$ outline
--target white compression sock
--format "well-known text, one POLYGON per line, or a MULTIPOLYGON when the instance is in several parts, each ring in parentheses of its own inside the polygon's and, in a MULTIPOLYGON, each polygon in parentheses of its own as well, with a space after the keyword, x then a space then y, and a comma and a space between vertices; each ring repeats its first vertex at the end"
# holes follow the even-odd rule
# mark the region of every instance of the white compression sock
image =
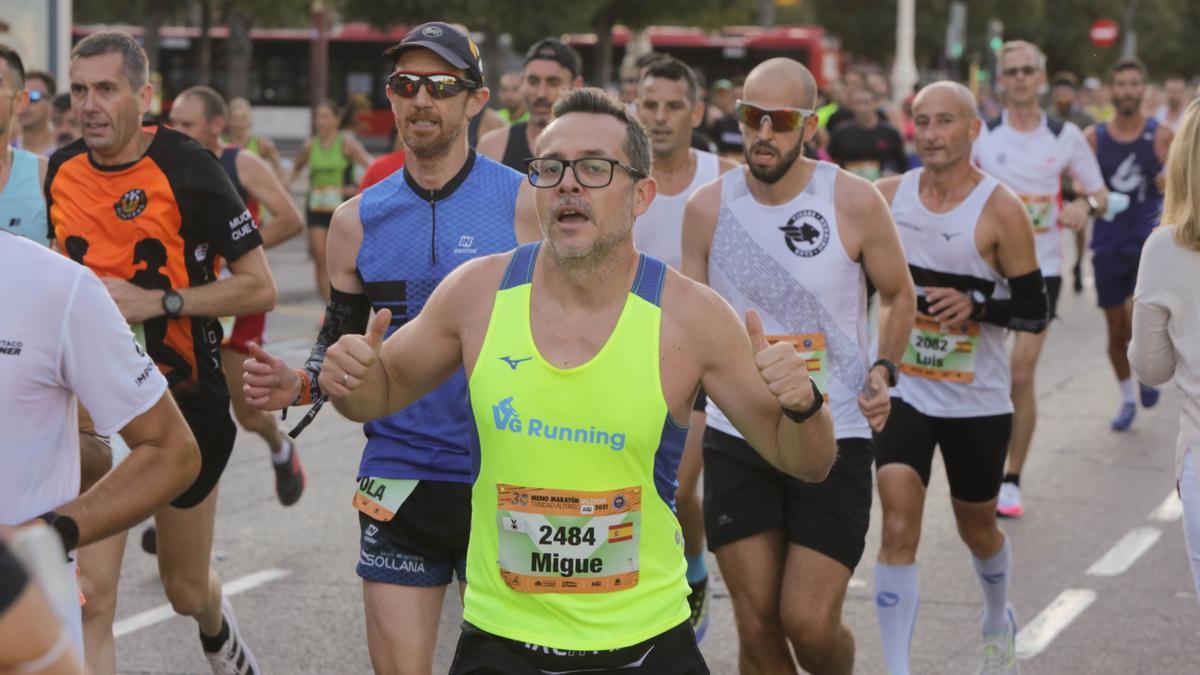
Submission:
POLYGON ((891 566, 878 561, 874 570, 874 583, 876 610, 881 633, 882 643, 887 671, 890 675, 909 675, 909 652, 919 604, 920 589, 917 565, 891 566))
POLYGON ((1011 546, 1006 536, 1004 544, 1000 551, 988 560, 981 560, 972 556, 973 563, 984 594, 985 604, 982 625, 983 635, 1002 635, 1007 628, 1008 584, 1011 566, 1011 546))
POLYGON ((1135 386, 1132 378, 1128 378, 1118 382, 1123 403, 1127 404, 1131 404, 1135 403, 1135 386))
POLYGON ((280 465, 286 464, 290 459, 293 446, 293 440, 284 433, 283 442, 279 453, 271 453, 271 458, 273 463, 280 465))

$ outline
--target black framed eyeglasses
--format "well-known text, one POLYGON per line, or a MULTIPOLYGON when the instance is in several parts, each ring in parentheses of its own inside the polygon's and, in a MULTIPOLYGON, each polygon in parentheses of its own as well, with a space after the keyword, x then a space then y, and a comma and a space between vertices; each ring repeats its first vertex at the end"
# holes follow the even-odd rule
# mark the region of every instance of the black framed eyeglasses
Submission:
POLYGON ((586 157, 573 160, 567 160, 555 158, 526 158, 528 180, 535 188, 551 188, 559 186, 568 166, 573 171, 577 182, 583 187, 592 188, 604 188, 612 182, 615 168, 619 167, 627 172, 636 180, 644 179, 646 175, 632 167, 614 159, 599 157, 586 157))
POLYGON ((421 86, 425 87, 428 94, 435 99, 443 99, 453 97, 464 91, 473 91, 481 86, 477 82, 451 74, 437 73, 424 73, 394 72, 386 79, 388 87, 397 95, 406 98, 412 98, 416 96, 421 86))
POLYGON ((1003 69, 1000 73, 1007 78, 1015 78, 1018 74, 1030 77, 1039 71, 1034 65, 1026 65, 1021 67, 1015 67, 1003 69))

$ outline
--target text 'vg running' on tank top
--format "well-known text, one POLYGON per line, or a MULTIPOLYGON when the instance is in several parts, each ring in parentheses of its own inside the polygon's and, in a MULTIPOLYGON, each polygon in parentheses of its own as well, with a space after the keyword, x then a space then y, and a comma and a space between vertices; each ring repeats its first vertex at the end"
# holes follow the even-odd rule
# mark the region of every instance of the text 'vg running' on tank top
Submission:
POLYGON ((925 287, 950 287, 964 292, 979 291, 987 298, 1010 298, 1008 282, 980 257, 976 242, 977 224, 998 181, 987 174, 967 197, 948 213, 934 213, 924 206, 919 195, 921 168, 904 174, 891 206, 918 295, 918 314, 900 366, 901 376, 892 393, 925 415, 950 418, 987 416, 1012 413, 1009 363, 1004 341, 1005 329, 994 324, 969 321, 953 326, 941 326, 923 311, 928 307, 924 298, 925 287))
MULTIPOLYGON (((750 192, 744 168, 723 173, 721 203, 709 257, 708 282, 742 317, 750 307, 759 311, 768 341, 789 340, 807 360, 809 372, 827 399, 832 413, 837 438, 871 438, 871 429, 858 408, 857 398, 867 376, 868 347, 865 278, 861 264, 851 259, 843 246, 836 215, 835 186, 839 170, 836 165, 818 161, 807 186, 788 203, 773 206, 759 203, 750 192)), ((741 436, 711 399, 707 407, 709 425, 727 434, 741 436)))

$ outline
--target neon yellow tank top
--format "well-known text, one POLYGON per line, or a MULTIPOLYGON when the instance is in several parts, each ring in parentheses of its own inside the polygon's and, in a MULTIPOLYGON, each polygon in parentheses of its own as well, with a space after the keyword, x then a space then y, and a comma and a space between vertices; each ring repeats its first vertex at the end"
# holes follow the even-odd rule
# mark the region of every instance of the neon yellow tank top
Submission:
POLYGON ((567 370, 556 368, 539 355, 530 330, 531 277, 540 244, 533 243, 515 250, 496 297, 490 323, 468 386, 479 445, 476 449, 464 619, 483 630, 506 638, 564 650, 607 650, 634 645, 679 625, 689 617, 681 532, 674 511, 676 476, 687 430, 670 419, 660 380, 659 340, 661 292, 667 269, 663 262, 642 255, 635 281, 610 338, 589 362, 567 370))

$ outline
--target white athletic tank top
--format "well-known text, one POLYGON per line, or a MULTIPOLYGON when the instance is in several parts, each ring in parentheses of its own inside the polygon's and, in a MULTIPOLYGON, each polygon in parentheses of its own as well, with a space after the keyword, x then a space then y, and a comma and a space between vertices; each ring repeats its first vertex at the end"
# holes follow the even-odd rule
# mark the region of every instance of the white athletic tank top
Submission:
MULTIPOLYGON (((868 370, 868 351, 865 276, 860 264, 851 259, 842 245, 835 209, 835 185, 839 169, 834 164, 819 161, 806 188, 789 202, 778 206, 761 205, 750 193, 743 168, 723 174, 721 204, 709 259, 709 285, 728 301, 741 316, 751 307, 759 312, 767 336, 786 336, 807 359, 810 373, 826 397, 833 416, 837 438, 871 438, 871 429, 859 410, 857 399, 868 370)), ((711 399, 707 404, 708 425, 723 432, 741 437, 711 399)))
MULTIPOLYGON (((968 321, 945 332, 918 309, 916 322, 900 366, 901 376, 893 394, 927 416, 955 418, 997 415, 1012 412, 1009 361, 1004 341, 1005 329, 993 324, 968 321)), ((919 185, 922 168, 905 173, 891 205, 919 298, 919 307, 923 307, 924 287, 950 287, 964 291, 979 290, 987 297, 1010 298, 1009 283, 980 257, 976 243, 976 227, 987 202, 999 182, 988 174, 958 206, 946 213, 933 213, 920 202, 919 185)))
POLYGON ((635 221, 633 229, 634 244, 639 251, 663 261, 676 270, 680 269, 682 222, 687 200, 697 188, 716 179, 720 175, 718 155, 693 149, 697 159, 693 179, 683 191, 674 195, 658 194, 651 204, 650 208, 635 221))

